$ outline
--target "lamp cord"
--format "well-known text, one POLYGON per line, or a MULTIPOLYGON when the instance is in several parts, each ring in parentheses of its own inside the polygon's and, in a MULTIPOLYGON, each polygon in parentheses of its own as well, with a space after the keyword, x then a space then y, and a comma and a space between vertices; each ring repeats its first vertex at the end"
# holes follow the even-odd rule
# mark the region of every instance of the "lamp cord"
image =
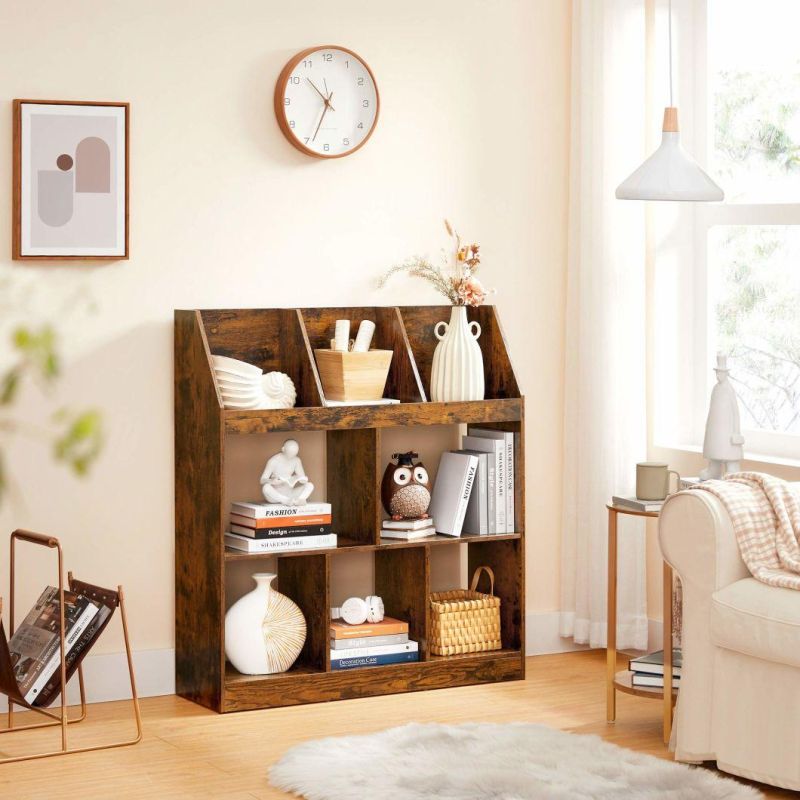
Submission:
POLYGON ((673 96, 673 77, 672 28, 672 0, 669 0, 668 7, 668 31, 669 53, 669 83, 670 107, 674 107, 673 96))

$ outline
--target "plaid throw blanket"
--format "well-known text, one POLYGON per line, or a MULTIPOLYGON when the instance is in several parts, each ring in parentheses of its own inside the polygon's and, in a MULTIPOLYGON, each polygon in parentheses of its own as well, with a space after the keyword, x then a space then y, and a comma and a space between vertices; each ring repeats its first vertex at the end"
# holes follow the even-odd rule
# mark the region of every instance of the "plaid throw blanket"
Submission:
POLYGON ((761 582, 775 586, 800 590, 800 495, 784 481, 764 473, 740 472, 726 476, 724 480, 710 480, 692 487, 692 490, 708 491, 720 499, 730 515, 742 558, 752 575, 761 582))

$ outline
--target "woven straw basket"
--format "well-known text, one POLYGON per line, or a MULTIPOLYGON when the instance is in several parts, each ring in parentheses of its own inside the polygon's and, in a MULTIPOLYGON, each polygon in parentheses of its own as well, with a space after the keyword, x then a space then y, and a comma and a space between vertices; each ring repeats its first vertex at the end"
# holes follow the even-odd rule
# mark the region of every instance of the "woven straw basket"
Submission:
POLYGON ((489 566, 480 566, 475 570, 469 590, 459 589, 445 592, 431 593, 430 598, 432 623, 430 649, 432 654, 444 656, 488 651, 501 649, 500 598, 494 596, 494 573, 489 566), (490 578, 490 594, 485 594, 475 590, 484 569, 490 578))

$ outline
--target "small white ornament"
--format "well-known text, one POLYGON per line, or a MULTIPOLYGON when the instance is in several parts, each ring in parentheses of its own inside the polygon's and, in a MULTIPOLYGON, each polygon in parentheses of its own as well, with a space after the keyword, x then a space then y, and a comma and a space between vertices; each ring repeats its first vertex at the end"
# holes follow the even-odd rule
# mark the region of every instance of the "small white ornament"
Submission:
POLYGON ((434 334, 439 341, 433 355, 430 392, 432 401, 439 402, 480 400, 484 399, 485 387, 482 353, 477 341, 481 333, 481 325, 477 321, 468 322, 466 306, 452 306, 449 324, 443 321, 436 324, 434 334), (440 326, 444 326, 445 333, 439 333, 440 326))
POLYGON ((294 439, 288 439, 284 443, 280 452, 275 454, 268 460, 260 479, 263 494, 267 502, 295 506, 305 505, 314 488, 313 484, 308 480, 299 456, 299 444, 294 439))
POLYGON ((291 408, 295 405, 297 395, 295 385, 289 376, 280 372, 274 371, 265 374, 262 379, 262 389, 267 401, 262 407, 266 409, 291 408))
POLYGON ((287 597, 271 588, 272 581, 278 576, 274 573, 254 573, 252 577, 257 587, 234 603, 225 616, 225 652, 229 661, 242 674, 271 674, 285 671, 292 666, 302 649, 306 638, 306 621, 298 606, 287 597))
POLYGON ((741 433, 738 403, 736 393, 728 379, 727 356, 718 353, 716 371, 717 383, 712 390, 704 440, 703 455, 709 462, 707 467, 700 472, 700 480, 723 478, 725 474, 739 471, 739 463, 743 457, 744 438, 741 433))

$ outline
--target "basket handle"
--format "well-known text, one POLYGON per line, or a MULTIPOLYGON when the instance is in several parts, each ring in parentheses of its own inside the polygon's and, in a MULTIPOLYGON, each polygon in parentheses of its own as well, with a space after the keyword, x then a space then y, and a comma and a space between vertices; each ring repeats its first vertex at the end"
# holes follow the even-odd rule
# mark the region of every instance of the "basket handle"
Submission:
POLYGON ((494 597, 494 586, 495 578, 493 570, 488 566, 484 565, 476 568, 471 581, 470 590, 475 591, 482 573, 485 569, 489 577, 490 581, 490 595, 494 597))

